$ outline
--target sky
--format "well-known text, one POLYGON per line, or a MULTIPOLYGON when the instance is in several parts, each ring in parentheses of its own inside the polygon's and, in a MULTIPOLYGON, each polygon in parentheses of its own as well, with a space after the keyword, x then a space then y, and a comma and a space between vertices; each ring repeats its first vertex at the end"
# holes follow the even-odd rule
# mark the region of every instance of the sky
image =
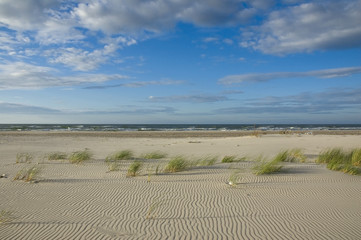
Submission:
POLYGON ((322 0, 314 1, 292 0, 82 0, 75 1, 55 0, 0 0, 0 123, 81 123, 102 124, 177 123, 264 124, 271 123, 302 124, 361 124, 361 0, 322 0))

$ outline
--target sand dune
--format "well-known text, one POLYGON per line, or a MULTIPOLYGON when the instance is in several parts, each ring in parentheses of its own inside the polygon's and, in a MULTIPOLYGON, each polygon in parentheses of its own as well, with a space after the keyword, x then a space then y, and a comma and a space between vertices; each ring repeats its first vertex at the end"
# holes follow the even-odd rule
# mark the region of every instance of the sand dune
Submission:
POLYGON ((0 239, 361 239, 361 177, 348 175, 328 170, 322 165, 315 164, 314 159, 320 151, 335 146, 347 148, 360 147, 361 135, 318 135, 314 136, 302 135, 268 135, 257 138, 249 136, 235 137, 139 138, 99 136, 50 136, 45 134, 37 135, 11 135, 0 135, 0 174, 5 173, 10 177, 0 179, 0 210, 10 210, 16 218, 9 223, 0 225, 0 239), (282 149, 301 148, 310 157, 306 163, 287 163, 281 173, 258 176, 253 175, 250 170, 253 162, 225 163, 218 163, 212 166, 195 167, 188 171, 147 176, 158 164, 164 166, 169 159, 155 160, 145 160, 145 166, 139 177, 126 178, 127 168, 132 161, 123 161, 120 171, 108 172, 108 168, 104 161, 107 155, 118 150, 131 149, 138 155, 148 151, 160 150, 172 156, 180 154, 191 157, 199 157, 209 155, 223 156, 232 154, 253 157, 260 154, 271 157, 282 149), (39 183, 28 183, 11 180, 18 170, 29 164, 15 164, 15 155, 20 152, 28 152, 36 156, 32 163, 39 162, 38 166, 43 169, 39 183), (50 161, 42 159, 44 155, 55 151, 70 152, 89 148, 94 154, 94 159, 82 165, 74 165, 66 161, 50 161), (231 187, 227 183, 234 169, 241 169, 240 177, 235 187, 231 187), (156 207, 149 213, 151 206, 156 207))

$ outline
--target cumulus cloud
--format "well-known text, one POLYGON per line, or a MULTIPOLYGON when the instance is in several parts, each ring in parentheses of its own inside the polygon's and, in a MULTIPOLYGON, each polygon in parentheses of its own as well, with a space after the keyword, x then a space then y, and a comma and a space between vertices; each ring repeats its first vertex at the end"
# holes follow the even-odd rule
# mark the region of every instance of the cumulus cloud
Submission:
POLYGON ((243 32, 243 41, 239 44, 244 47, 250 47, 265 53, 282 55, 291 53, 304 52, 308 52, 316 50, 335 49, 344 49, 357 47, 361 47, 361 15, 359 14, 361 10, 361 0, 345 0, 337 1, 333 0, 331 1, 317 1, 304 3, 284 8, 270 13, 268 17, 261 26, 257 26, 243 32))
POLYGON ((101 74, 88 74, 68 76, 59 76, 58 71, 52 68, 48 67, 34 65, 22 62, 16 62, 14 63, 0 64, 0 90, 11 89, 36 89, 52 87, 66 86, 70 86, 93 83, 99 83, 114 80, 124 79, 129 77, 121 75, 115 74, 111 75, 101 74))
POLYGON ((299 113, 320 114, 335 113, 339 112, 358 113, 361 106, 361 89, 331 89, 317 93, 301 93, 296 95, 284 96, 272 96, 254 99, 250 99, 242 103, 243 106, 218 109, 217 112, 232 114, 244 114, 248 113, 267 114, 272 113, 276 114, 289 113, 299 113))
POLYGON ((146 1, 140 0, 110 0, 106 1, 93 1, 89 3, 81 3, 73 12, 83 27, 98 31, 103 31, 109 34, 124 33, 150 32, 157 33, 171 28, 178 22, 186 22, 201 26, 233 25, 243 23, 253 17, 256 11, 251 7, 245 7, 244 1, 238 0, 210 0, 206 1, 196 0, 185 0, 179 1, 157 0, 146 1))
POLYGON ((330 69, 326 69, 313 71, 303 72, 285 72, 263 73, 256 73, 248 74, 232 75, 226 76, 218 80, 218 83, 226 85, 239 83, 246 82, 264 82, 269 81, 274 79, 289 78, 307 77, 328 78, 332 78, 348 76, 361 73, 361 66, 356 67, 338 68, 330 69))

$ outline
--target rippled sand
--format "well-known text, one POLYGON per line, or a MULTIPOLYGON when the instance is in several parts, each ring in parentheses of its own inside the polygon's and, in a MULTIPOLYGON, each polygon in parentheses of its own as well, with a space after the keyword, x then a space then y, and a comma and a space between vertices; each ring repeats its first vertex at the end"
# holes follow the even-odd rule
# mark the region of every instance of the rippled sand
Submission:
POLYGON ((0 174, 6 174, 8 178, 0 178, 0 210, 11 211, 16 218, 10 223, 0 225, 0 239, 358 239, 361 235, 361 176, 352 176, 328 170, 322 165, 315 164, 314 160, 321 151, 331 147, 340 147, 349 148, 360 147, 361 135, 267 135, 259 137, 249 136, 191 136, 185 137, 157 136, 123 136, 68 134, 32 134, 0 134, 0 174), (183 172, 148 176, 148 173, 154 173, 156 166, 164 167, 170 158, 180 154, 192 159, 207 156, 218 156, 219 161, 225 155, 247 156, 250 161, 230 164, 218 163, 212 166, 197 167, 183 172), (270 158, 280 151, 300 147, 308 157, 307 163, 287 163, 281 173, 262 176, 256 176, 251 173, 252 159, 260 154, 270 158), (132 161, 123 161, 120 171, 108 172, 108 168, 104 161, 108 154, 125 149, 132 149, 137 157, 146 152, 157 150, 168 153, 168 158, 160 160, 145 160, 145 166, 140 176, 133 178, 126 178, 127 168, 132 161), (30 164, 15 164, 16 156, 19 152, 31 153, 35 158, 32 162, 43 169, 39 183, 28 183, 12 180, 17 171, 30 164), (81 165, 74 165, 66 161, 50 161, 42 159, 45 155, 57 151, 69 153, 86 148, 90 149, 94 154, 94 159, 81 165), (242 172, 236 186, 232 187, 227 184, 230 176, 237 168, 242 172), (149 215, 149 208, 155 206, 149 215))

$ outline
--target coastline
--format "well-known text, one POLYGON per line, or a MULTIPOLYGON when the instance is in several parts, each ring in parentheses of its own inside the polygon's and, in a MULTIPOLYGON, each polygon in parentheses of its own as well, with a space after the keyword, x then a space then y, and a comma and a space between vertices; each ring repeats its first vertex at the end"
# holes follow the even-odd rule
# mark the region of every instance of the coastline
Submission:
POLYGON ((108 137, 131 138, 181 138, 202 137, 206 137, 210 138, 215 137, 234 137, 251 136, 274 135, 285 135, 283 136, 292 135, 361 135, 361 130, 316 130, 278 131, 263 131, 259 130, 253 131, 211 131, 204 130, 206 131, 0 131, 0 136, 8 136, 6 135, 15 136, 62 136, 66 137, 67 136, 72 137, 72 136, 95 137, 108 137))

